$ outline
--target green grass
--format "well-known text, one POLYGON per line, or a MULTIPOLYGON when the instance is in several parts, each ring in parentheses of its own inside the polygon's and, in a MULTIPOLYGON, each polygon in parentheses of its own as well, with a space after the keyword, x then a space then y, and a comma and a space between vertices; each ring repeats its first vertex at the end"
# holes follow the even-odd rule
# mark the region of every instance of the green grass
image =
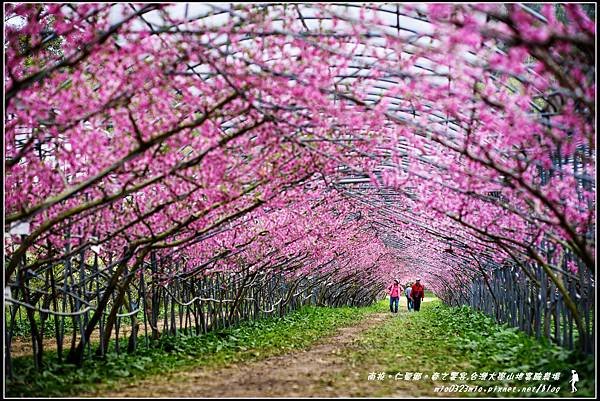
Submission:
MULTIPOLYGON (((86 360, 82 369, 71 365, 57 363, 56 354, 50 351, 45 357, 45 367, 40 373, 34 369, 31 357, 15 358, 14 365, 16 374, 15 379, 6 383, 6 395, 13 397, 58 396, 69 396, 97 391, 102 388, 113 389, 125 381, 131 383, 146 377, 176 371, 186 367, 207 366, 215 368, 242 361, 262 358, 309 346, 325 335, 332 333, 339 327, 355 324, 359 320, 367 314, 376 310, 377 306, 358 308, 343 307, 335 308, 306 306, 281 318, 276 317, 243 323, 237 326, 212 332, 201 336, 188 336, 164 337, 160 339, 149 348, 142 346, 133 354, 110 354, 104 359, 96 359, 86 360)), ((123 350, 127 345, 123 341, 123 350)), ((142 337, 139 344, 143 344, 142 337)))
POLYGON ((577 397, 593 396, 594 392, 594 360, 591 356, 586 358, 550 343, 546 340, 539 341, 532 337, 511 327, 494 323, 490 317, 466 307, 453 308, 444 305, 438 300, 422 304, 421 312, 403 313, 366 332, 358 343, 358 347, 348 355, 349 366, 360 370, 363 388, 357 395, 385 396, 403 391, 412 395, 446 396, 516 396, 520 397, 557 396, 552 393, 454 393, 434 393, 435 384, 449 386, 455 384, 479 385, 486 388, 493 385, 526 387, 545 383, 560 388, 558 396, 574 396, 570 391, 571 368, 577 370, 579 377, 577 397), (443 380, 432 382, 431 375, 435 372, 454 372, 474 373, 493 372, 561 372, 561 380, 537 381, 479 381, 443 380), (430 378, 414 381, 394 381, 397 372, 420 372, 430 378), (367 382, 368 372, 386 372, 386 379, 378 382, 367 382))
MULTIPOLYGON (((593 396, 594 390, 594 360, 556 346, 545 340, 540 341, 506 325, 499 325, 483 314, 466 307, 452 308, 434 300, 424 303, 419 313, 401 313, 366 331, 345 354, 346 362, 343 371, 321 378, 327 385, 351 391, 354 396, 374 397, 395 395, 408 396, 502 396, 525 397, 572 396, 569 382, 571 369, 577 370, 580 378, 577 397, 593 396), (380 382, 367 380, 369 372, 383 372, 393 376, 399 372, 421 372, 428 375, 452 371, 472 373, 493 372, 561 372, 560 381, 462 381, 438 380, 434 383, 431 378, 411 381, 387 379, 380 382), (521 387, 546 383, 561 389, 559 393, 436 393, 433 386, 459 384, 479 385, 485 388, 496 385, 521 387)), ((282 318, 277 317, 244 323, 234 327, 198 336, 163 337, 150 348, 142 346, 135 354, 110 354, 104 359, 87 360, 83 368, 56 363, 55 354, 47 354, 44 371, 34 371, 30 357, 17 358, 14 362, 17 378, 6 385, 7 396, 75 396, 85 394, 103 395, 101 391, 114 389, 125 383, 135 383, 144 378, 180 371, 192 367, 207 367, 214 369, 240 362, 260 359, 308 347, 340 327, 353 325, 369 313, 388 312, 388 300, 364 308, 347 308, 305 307, 282 318)))

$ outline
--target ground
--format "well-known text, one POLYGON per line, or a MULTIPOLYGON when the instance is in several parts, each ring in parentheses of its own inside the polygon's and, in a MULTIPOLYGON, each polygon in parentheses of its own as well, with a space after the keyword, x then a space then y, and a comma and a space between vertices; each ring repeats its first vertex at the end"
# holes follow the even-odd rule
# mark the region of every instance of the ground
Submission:
POLYGON ((407 312, 404 298, 397 315, 390 313, 385 301, 363 308, 339 308, 311 307, 276 319, 256 321, 230 330, 198 337, 169 337, 157 348, 141 348, 138 353, 116 356, 86 364, 82 369, 65 370, 58 366, 34 377, 27 373, 11 386, 11 395, 19 396, 140 397, 220 397, 430 397, 485 396, 525 397, 572 396, 569 382, 571 369, 577 369, 580 377, 578 396, 589 397, 594 394, 595 364, 592 356, 586 358, 510 327, 494 323, 493 319, 467 307, 452 308, 429 296, 420 312, 407 312), (477 378, 487 372, 507 375, 560 373, 560 378, 545 379, 503 378, 493 379, 477 378))
POLYGON ((233 365, 216 371, 206 368, 194 369, 159 378, 151 378, 131 387, 125 387, 114 393, 103 393, 102 396, 113 397, 251 397, 266 396, 270 397, 283 396, 293 397, 312 396, 334 397, 339 395, 340 389, 329 384, 326 377, 345 369, 343 355, 363 331, 391 317, 384 313, 377 313, 369 316, 357 325, 340 329, 335 335, 324 339, 307 350, 297 351, 252 362, 233 365))
MULTIPOLYGON (((355 325, 339 329, 335 334, 322 339, 308 349, 271 357, 262 360, 237 364, 216 370, 205 367, 188 370, 158 377, 152 377, 130 386, 121 386, 118 391, 98 392, 89 395, 108 397, 279 397, 345 397, 367 396, 379 387, 378 383, 368 380, 369 371, 348 363, 348 355, 358 350, 358 342, 368 330, 384 324, 390 319, 402 319, 409 313, 401 306, 398 316, 387 312, 380 312, 369 315, 355 325)), ((414 393, 415 383, 398 383, 394 396, 408 396, 414 393)))

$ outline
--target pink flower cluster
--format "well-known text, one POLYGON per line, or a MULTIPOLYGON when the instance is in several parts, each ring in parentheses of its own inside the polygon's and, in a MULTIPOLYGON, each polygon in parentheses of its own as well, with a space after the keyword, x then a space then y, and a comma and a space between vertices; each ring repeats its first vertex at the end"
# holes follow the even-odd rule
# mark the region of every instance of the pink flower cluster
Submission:
MULTIPOLYGON (((569 271, 595 266, 595 81, 594 56, 595 28, 580 5, 567 5, 559 22, 554 5, 541 8, 547 23, 516 5, 431 5, 424 11, 430 28, 410 35, 390 30, 381 14, 363 11, 361 17, 330 4, 313 4, 312 13, 326 17, 323 27, 307 25, 292 6, 236 5, 218 25, 210 17, 174 16, 171 5, 15 4, 6 7, 7 15, 23 22, 5 27, 5 216, 7 233, 18 222, 29 221, 32 232, 6 241, 7 278, 19 268, 37 268, 95 244, 104 263, 148 250, 182 259, 185 271, 236 271, 242 269, 282 269, 293 275, 330 275, 336 280, 357 276, 367 285, 380 285, 396 277, 405 283, 419 275, 430 288, 439 290, 465 281, 481 263, 498 264, 508 260, 528 261, 544 239, 575 258, 568 263, 569 271), (163 26, 147 22, 159 18, 163 26)), ((405 14, 417 17, 418 8, 406 5, 405 14)))

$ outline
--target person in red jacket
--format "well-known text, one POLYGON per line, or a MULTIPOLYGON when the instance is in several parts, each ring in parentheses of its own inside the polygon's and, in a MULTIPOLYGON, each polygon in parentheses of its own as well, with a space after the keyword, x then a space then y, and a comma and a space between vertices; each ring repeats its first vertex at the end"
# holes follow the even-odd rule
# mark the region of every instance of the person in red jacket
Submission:
POLYGON ((390 296, 390 312, 394 313, 398 313, 398 309, 400 293, 403 292, 403 288, 399 284, 399 280, 395 279, 393 284, 388 287, 388 292, 390 296))
POLYGON ((411 297, 413 301, 413 307, 414 311, 419 311, 421 302, 424 297, 424 286, 420 283, 420 279, 416 279, 416 280, 415 284, 413 284, 411 293, 411 297))

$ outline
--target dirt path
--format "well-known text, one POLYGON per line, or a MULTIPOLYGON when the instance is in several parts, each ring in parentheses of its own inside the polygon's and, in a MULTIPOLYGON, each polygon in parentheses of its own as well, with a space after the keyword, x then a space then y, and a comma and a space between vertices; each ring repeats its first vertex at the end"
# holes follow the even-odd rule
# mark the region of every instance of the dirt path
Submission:
MULTIPOLYGON (((271 357, 258 361, 243 363, 216 370, 205 368, 198 368, 185 372, 179 372, 165 376, 149 378, 135 385, 122 387, 117 391, 109 393, 103 392, 94 396, 111 397, 268 397, 338 397, 346 395, 343 387, 329 379, 347 370, 343 355, 352 348, 354 343, 364 331, 393 317, 388 313, 376 313, 366 317, 354 326, 339 329, 333 336, 325 338, 306 350, 293 352, 278 356, 271 357)), ((349 381, 355 381, 357 377, 348 377, 349 381)))

